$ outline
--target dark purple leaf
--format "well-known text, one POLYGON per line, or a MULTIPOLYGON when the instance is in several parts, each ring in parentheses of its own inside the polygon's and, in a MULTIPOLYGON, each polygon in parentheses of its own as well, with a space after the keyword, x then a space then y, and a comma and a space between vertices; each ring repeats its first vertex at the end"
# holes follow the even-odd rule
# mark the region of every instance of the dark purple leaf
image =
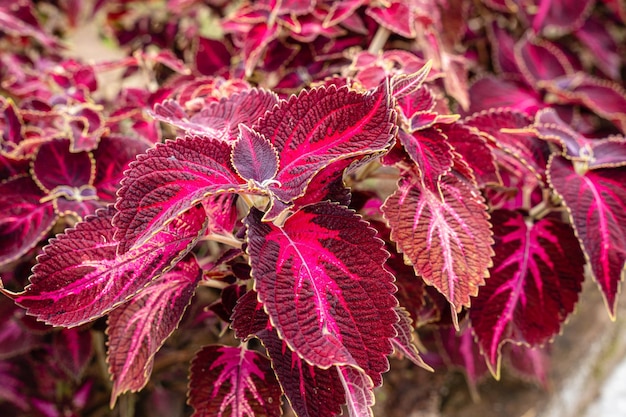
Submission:
POLYGON ((281 406, 281 390, 268 359, 260 353, 240 347, 218 346, 206 346, 196 354, 191 366, 188 398, 188 402, 195 410, 192 417, 224 416, 241 417, 263 416, 272 417, 280 417, 282 413, 281 406))
POLYGON ((141 390, 147 383, 151 374, 155 355, 167 339, 177 327, 193 295, 202 274, 197 262, 192 255, 176 264, 172 270, 160 276, 132 300, 112 311, 109 316, 107 333, 109 338, 107 359, 110 373, 114 382, 111 397, 111 406, 113 406, 118 396, 127 391, 135 392, 141 390))
POLYGON ((92 337, 90 329, 72 328, 74 329, 63 329, 54 334, 52 345, 52 353, 55 363, 63 369, 67 376, 77 382, 81 380, 84 372, 92 357, 94 352, 92 345, 92 337))
POLYGON ((507 342, 522 343, 532 347, 544 344, 559 332, 562 324, 573 310, 584 281, 584 256, 571 227, 559 221, 545 218, 532 224, 518 212, 498 210, 492 213, 491 220, 494 228, 495 250, 494 264, 490 271, 490 276, 485 286, 481 288, 469 311, 473 331, 490 368, 494 375, 499 375, 502 345, 507 342))
POLYGON ((278 170, 278 155, 272 144, 262 135, 243 124, 239 124, 239 136, 233 147, 232 154, 232 159, 233 165, 237 172, 243 179, 254 182, 259 187, 265 188, 276 175, 278 170))
POLYGON ((93 162, 93 156, 87 152, 82 152, 74 153, 70 152, 70 144, 69 140, 51 140, 41 145, 36 155, 32 164, 32 170, 35 181, 48 193, 55 193, 57 187, 67 186, 78 188, 84 185, 92 185, 95 175, 95 168, 93 162))
POLYGON ((0 183, 0 265, 4 265, 17 259, 34 247, 41 240, 45 237, 54 225, 58 217, 52 201, 40 201, 46 196, 38 187, 29 176, 22 175, 0 183))
POLYGON ((107 313, 133 296, 152 281, 168 270, 192 248, 205 229, 204 209, 195 207, 177 217, 145 244, 132 249, 116 257, 118 242, 113 239, 114 228, 110 225, 115 209, 108 207, 52 240, 41 255, 30 279, 31 284, 21 293, 15 294, 3 291, 40 320, 52 325, 75 326, 88 322, 107 313))
POLYGON ((262 213, 254 209, 245 221, 248 229, 248 251, 259 299, 278 333, 297 354, 311 364, 324 368, 340 364, 359 366, 367 372, 378 386, 381 382, 380 373, 389 369, 386 355, 391 352, 390 338, 396 335, 392 325, 398 320, 393 308, 397 304, 391 275, 383 267, 387 255, 372 229, 351 210, 332 203, 319 203, 304 207, 287 219, 283 227, 261 222, 262 213))

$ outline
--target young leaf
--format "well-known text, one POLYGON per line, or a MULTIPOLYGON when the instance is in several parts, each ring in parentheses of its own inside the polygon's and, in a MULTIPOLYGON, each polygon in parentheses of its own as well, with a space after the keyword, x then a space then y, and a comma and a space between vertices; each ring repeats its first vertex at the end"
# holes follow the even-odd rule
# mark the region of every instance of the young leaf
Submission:
MULTIPOLYGON (((292 200, 302 195, 311 179, 317 172, 334 161, 378 153, 388 148, 393 141, 395 129, 392 123, 394 115, 386 82, 375 91, 367 94, 360 94, 347 88, 321 87, 291 97, 289 101, 283 102, 258 122, 254 129, 270 141, 279 155, 280 164, 275 180, 268 187, 275 198, 286 204, 290 204, 292 200)), ((266 219, 273 219, 281 213, 266 213, 266 219)))
POLYGON ((433 285, 447 298, 457 313, 461 311, 462 307, 470 305, 470 296, 475 296, 488 274, 488 268, 491 264, 492 248, 491 230, 484 201, 469 185, 455 175, 450 174, 443 177, 439 184, 439 190, 433 191, 425 187, 414 178, 405 177, 401 180, 397 191, 386 200, 382 208, 384 215, 391 227, 391 237, 427 284, 433 285))
POLYGON ((427 365, 421 357, 414 341, 412 322, 408 312, 403 308, 397 306, 396 311, 400 319, 398 323, 395 326, 398 335, 392 339, 395 348, 415 364, 427 370, 434 371, 431 367, 427 365))
POLYGON ((162 275, 130 301, 112 311, 109 316, 107 333, 109 338, 107 360, 113 381, 111 400, 111 408, 120 394, 129 391, 135 392, 141 390, 147 383, 152 370, 155 355, 167 339, 177 327, 193 295, 202 273, 194 257, 189 255, 170 271, 162 275))
POLYGON ((28 175, 21 175, 0 183, 0 265, 4 265, 17 259, 34 247, 39 241, 45 237, 55 224, 58 216, 52 201, 40 202, 45 195, 28 175))
POLYGON ((274 178, 278 170, 278 154, 272 145, 263 135, 256 132, 245 125, 239 124, 239 136, 233 147, 232 154, 232 159, 233 165, 239 175, 246 180, 251 180, 260 186, 264 187, 268 182, 274 178))
POLYGON ((230 159, 231 146, 227 143, 203 137, 190 137, 159 144, 145 154, 140 155, 125 174, 116 207, 118 211, 113 220, 116 227, 115 238, 120 241, 118 250, 120 254, 129 250, 134 244, 141 245, 165 228, 173 219, 209 196, 224 192, 233 192, 242 182, 232 167, 230 159))
POLYGON ((438 129, 426 129, 422 131, 417 131, 412 134, 409 134, 403 131, 399 131, 399 139, 408 154, 418 167, 422 179, 429 188, 435 188, 436 184, 443 175, 450 170, 453 164, 453 149, 446 139, 446 136, 438 129))
POLYGON ((473 302, 469 312, 473 331, 490 368, 494 375, 499 375, 501 354, 501 348, 505 342, 523 343, 529 346, 541 345, 558 333, 562 324, 573 310, 584 279, 584 257, 575 235, 569 226, 553 219, 545 218, 531 225, 519 212, 497 210, 492 213, 492 221, 496 243, 495 248, 494 266, 490 269, 490 277, 473 302))
POLYGON ((293 352, 279 336, 275 330, 265 330, 258 334, 268 353, 281 386, 291 406, 298 417, 335 416, 341 414, 341 405, 346 402, 343 386, 336 368, 323 369, 310 365, 293 352))
POLYGON ((195 410, 191 417, 254 417, 259 416, 280 417, 282 413, 281 406, 281 390, 268 359, 260 353, 240 347, 218 346, 210 345, 204 347, 196 355, 191 364, 188 397, 188 402, 195 410))
POLYGON ((258 297, 278 333, 291 349, 310 364, 323 368, 339 364, 359 366, 371 376, 375 384, 381 384, 381 373, 389 369, 386 355, 392 352, 390 338, 395 336, 394 323, 398 320, 393 308, 397 303, 394 294, 393 278, 383 267, 387 255, 380 240, 375 238, 375 232, 351 210, 333 203, 323 202, 304 207, 287 219, 283 227, 261 222, 262 212, 253 209, 246 219, 249 257, 258 297))
POLYGON ((623 276, 626 260, 626 199, 626 167, 600 169, 583 172, 577 172, 573 163, 562 156, 554 156, 549 166, 548 179, 551 186, 563 200, 568 209, 573 226, 587 256, 594 278, 602 290, 610 315, 614 318, 619 284, 623 276))
POLYGON ((133 296, 149 283, 168 270, 191 249, 205 229, 204 209, 195 207, 180 215, 144 245, 136 247, 120 256, 115 256, 118 243, 113 237, 114 229, 110 222, 115 210, 110 206, 71 229, 51 240, 39 257, 29 284, 23 292, 15 294, 4 291, 31 314, 48 324, 69 327, 86 323, 107 313, 133 296))

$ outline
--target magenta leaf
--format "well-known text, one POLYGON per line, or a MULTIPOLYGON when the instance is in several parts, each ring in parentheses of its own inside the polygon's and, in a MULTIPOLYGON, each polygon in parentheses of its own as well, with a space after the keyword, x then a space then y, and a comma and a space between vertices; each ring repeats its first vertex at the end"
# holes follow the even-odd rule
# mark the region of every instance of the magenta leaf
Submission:
POLYGON ((16 177, 0 183, 0 265, 4 265, 17 259, 34 247, 41 240, 45 237, 55 224, 58 217, 52 201, 40 202, 45 195, 30 177, 25 175, 16 177))
MULTIPOLYGON (((387 82, 373 92, 362 94, 352 91, 347 88, 321 87, 292 96, 289 101, 283 102, 254 126, 254 130, 260 133, 272 143, 279 155, 280 165, 276 176, 268 188, 276 199, 286 204, 303 194, 311 178, 320 170, 334 161, 379 153, 388 148, 393 141, 395 129, 392 123, 394 114, 389 95, 387 82)), ((277 217, 279 213, 270 211, 265 218, 270 219, 277 217)))
POLYGON ((594 0, 560 0, 556 1, 548 0, 540 0, 538 6, 538 11, 535 16, 532 23, 533 30, 538 33, 542 31, 547 34, 553 37, 565 34, 574 30, 582 25, 593 10, 594 4, 594 0))
POLYGON ((52 354, 55 361, 64 371, 68 377, 77 382, 81 380, 83 374, 93 355, 92 336, 90 329, 78 328, 63 329, 54 334, 52 345, 52 354))
POLYGON ((133 296, 149 283, 168 270, 191 249, 205 228, 205 217, 203 208, 195 207, 177 217, 144 245, 138 246, 116 257, 118 242, 113 239, 114 228, 110 225, 115 209, 109 207, 98 211, 96 216, 91 216, 85 221, 53 239, 38 258, 38 263, 33 269, 30 283, 22 293, 14 294, 5 292, 26 309, 28 313, 49 324, 70 327, 88 322, 107 313, 133 296))
POLYGON ((342 384, 336 368, 322 369, 308 364, 291 350, 284 341, 279 338, 275 330, 267 330, 260 333, 259 336, 263 343, 271 360, 279 382, 290 404, 298 417, 335 416, 341 414, 341 406, 346 400, 342 384))
POLYGON ((184 109, 176 101, 168 100, 156 105, 152 114, 156 119, 173 125, 181 129, 190 135, 206 136, 225 141, 234 140, 239 132, 238 127, 240 123, 250 126, 254 123, 268 111, 272 109, 279 101, 275 93, 260 89, 252 89, 229 96, 211 104, 196 114, 189 117, 184 109))
POLYGON ((265 187, 275 176, 278 170, 278 154, 272 145, 263 135, 256 132, 243 124, 239 124, 239 136, 233 147, 232 154, 232 159, 233 165, 237 172, 243 179, 254 182, 261 187, 265 187))
POLYGON ((544 218, 532 224, 518 212, 498 210, 492 213, 492 223, 494 228, 495 248, 494 266, 490 269, 490 277, 473 302, 469 313, 473 331, 490 368, 494 375, 499 375, 502 345, 506 342, 522 343, 532 347, 545 343, 558 333, 562 324, 573 310, 584 279, 584 257, 579 244, 570 226, 554 219, 544 218))
POLYGON ((263 305, 258 300, 256 291, 250 290, 239 298, 230 318, 231 322, 231 326, 235 332, 236 337, 242 340, 246 341, 251 337, 259 334, 265 330, 271 330, 271 326, 269 322, 269 318, 263 309, 263 305))
POLYGON ((400 74, 396 75, 391 78, 391 93, 394 98, 399 99, 408 95, 418 90, 426 79, 432 67, 432 61, 428 61, 419 71, 411 74, 400 74))
POLYGON ((529 85, 534 86, 540 81, 547 80, 552 80, 556 78, 567 74, 571 74, 574 70, 571 63, 561 49, 555 44, 543 39, 537 38, 530 39, 527 35, 517 43, 514 48, 515 59, 520 71, 526 79, 529 85))
POLYGON ((484 201, 466 182, 450 173, 442 178, 437 191, 433 191, 425 187, 413 178, 405 178, 401 180, 397 191, 387 199, 382 208, 385 216, 391 227, 391 237, 427 284, 435 286, 450 302, 458 314, 462 307, 470 305, 470 296, 475 296, 488 274, 488 268, 491 264, 492 248, 491 232, 484 201))
POLYGON ((620 281, 626 262, 626 199, 626 167, 598 169, 579 173, 573 163, 562 156, 554 156, 549 167, 549 184, 563 200, 568 209, 573 226, 587 256, 594 278, 601 288, 610 316, 614 316, 620 281))
POLYGON ((156 146, 145 154, 140 155, 125 174, 116 207, 118 211, 113 220, 113 224, 118 228, 114 236, 120 241, 118 251, 123 254, 135 244, 140 246, 162 230, 179 215, 208 197, 218 193, 233 192, 242 181, 232 167, 230 159, 231 146, 227 143, 202 137, 188 137, 156 146))
POLYGON ((167 339, 177 327, 192 297, 201 276, 201 271, 194 257, 189 256, 181 261, 170 271, 160 276, 139 294, 127 303, 110 312, 107 332, 109 337, 107 358, 110 373, 114 382, 110 405, 114 405, 116 398, 124 392, 141 390, 147 383, 152 370, 155 355, 167 339))
POLYGON ((507 344, 503 353, 507 370, 521 378, 526 380, 530 380, 539 384, 545 389, 549 389, 550 352, 551 345, 540 347, 530 348, 524 345, 507 344))
POLYGON ((254 417, 258 416, 281 417, 281 390, 268 359, 260 353, 240 347, 218 346, 209 345, 203 348, 196 355, 191 364, 188 398, 188 402, 195 410, 192 417, 254 417))
POLYGON ((92 185, 95 174, 95 169, 93 161, 93 156, 87 152, 82 152, 74 153, 70 152, 70 140, 51 140, 41 145, 36 155, 32 164, 32 171, 36 182, 47 192, 51 192, 59 186, 80 187, 84 185, 92 185))
POLYGON ((365 370, 377 385, 381 383, 380 373, 389 369, 386 355, 391 352, 390 338, 395 335, 394 324, 398 319, 393 308, 397 303, 391 276, 382 266, 388 256, 372 229, 351 210, 335 204, 323 202, 304 207, 287 219, 283 227, 261 222, 262 212, 253 209, 245 221, 248 231, 248 251, 258 297, 279 335, 293 351, 310 364, 323 368, 344 364, 358 366, 365 370))
POLYGON ((453 164, 453 148, 447 141, 445 135, 438 129, 431 128, 414 132, 410 134, 403 131, 400 131, 398 136, 402 145, 408 154, 415 163, 419 171, 422 181, 430 188, 434 188, 439 179, 450 170, 453 164))
POLYGON ((534 114, 538 109, 545 107, 541 97, 536 91, 528 87, 526 83, 516 80, 510 80, 488 75, 479 79, 470 86, 469 93, 471 100, 471 104, 469 108, 469 113, 484 111, 501 108, 506 109, 510 109, 523 112, 530 114, 534 114))

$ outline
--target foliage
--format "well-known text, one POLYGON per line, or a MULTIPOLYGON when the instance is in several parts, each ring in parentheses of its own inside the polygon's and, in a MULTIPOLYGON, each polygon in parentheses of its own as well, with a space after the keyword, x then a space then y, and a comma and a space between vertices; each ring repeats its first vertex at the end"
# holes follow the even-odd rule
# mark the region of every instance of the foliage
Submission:
POLYGON ((0 409, 6 415, 103 415, 110 405, 122 416, 159 403, 165 415, 224 416, 279 416, 288 405, 298 416, 369 415, 391 355, 403 356, 425 369, 439 371, 443 364, 462 367, 472 384, 488 371, 499 378, 503 355, 521 372, 545 383, 544 350, 576 307, 587 268, 599 287, 613 318, 626 260, 626 98, 623 67, 626 9, 623 1, 393 0, 388 2, 312 0, 229 2, 214 0, 43 2, 0 2, 0 237, 2 283, 0 346, 0 409), (93 21, 101 23, 101 34, 123 54, 120 58, 91 64, 69 56, 63 39, 93 21), (417 337, 439 342, 427 355, 417 337))

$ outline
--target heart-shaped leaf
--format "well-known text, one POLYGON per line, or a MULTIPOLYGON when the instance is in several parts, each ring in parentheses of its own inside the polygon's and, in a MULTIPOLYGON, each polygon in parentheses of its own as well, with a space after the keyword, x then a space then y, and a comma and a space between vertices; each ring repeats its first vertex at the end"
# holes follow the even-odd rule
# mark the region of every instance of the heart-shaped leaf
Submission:
POLYGON ((384 215, 391 228, 391 238, 414 266, 416 273, 423 277, 425 282, 436 287, 450 302, 456 312, 460 312, 462 307, 470 305, 470 296, 475 296, 488 274, 488 268, 491 264, 492 248, 491 231, 485 204, 481 196, 465 182, 452 173, 441 178, 438 190, 434 191, 427 188, 414 178, 405 177, 400 181, 398 190, 387 199, 382 207, 384 215))
POLYGON ((380 373, 389 369, 386 355, 391 352, 390 338, 395 336, 394 324, 398 319, 393 308, 397 303, 394 295, 393 277, 383 267, 387 255, 380 240, 375 238, 375 232, 351 210, 333 203, 324 202, 304 207, 288 218, 282 227, 261 221, 263 212, 253 209, 245 221, 247 227, 248 251, 258 297, 278 333, 291 349, 310 364, 323 368, 339 364, 359 366, 369 374, 377 385, 381 383, 380 373))
MULTIPOLYGON (((278 153, 280 162, 278 172, 269 188, 275 198, 286 204, 303 194, 311 178, 320 170, 334 161, 379 153, 390 146, 394 137, 395 129, 392 123, 394 115, 388 90, 390 86, 386 83, 373 92, 362 94, 350 90, 346 87, 338 89, 334 86, 322 87, 303 92, 280 105, 262 119, 253 128, 270 141, 278 153)), ((280 215, 270 209, 270 213, 266 214, 266 219, 272 219, 280 215)))
POLYGON ((193 360, 191 365, 188 397, 188 402, 195 410, 191 417, 248 417, 257 416, 280 417, 282 413, 281 406, 281 390, 269 361, 266 357, 257 352, 240 347, 209 345, 198 352, 193 360))
POLYGON ((300 417, 335 416, 341 414, 341 405, 346 402, 344 390, 336 368, 322 369, 308 364, 292 351, 283 340, 279 338, 275 330, 265 330, 259 334, 271 360, 279 382, 296 415, 300 417))
POLYGON ((110 206, 71 229, 51 240, 49 245, 44 248, 44 253, 38 257, 38 263, 33 269, 30 283, 22 293, 15 294, 4 291, 31 314, 50 325, 70 327, 86 323, 107 313, 133 296, 149 283, 168 270, 192 248, 206 227, 204 211, 201 207, 195 207, 177 217, 144 245, 135 247, 122 255, 116 256, 118 242, 113 237, 114 229, 111 223, 115 210, 110 206))
POLYGON ((49 192, 59 186, 69 186, 78 188, 84 185, 92 185, 95 175, 95 166, 92 155, 87 152, 82 152, 74 153, 70 152, 70 140, 53 140, 46 142, 40 146, 32 164, 32 170, 34 178, 45 192, 49 192))
POLYGON ((52 354, 55 361, 65 372, 67 376, 77 382, 81 381, 83 374, 93 355, 92 335, 89 329, 79 328, 73 328, 71 329, 63 329, 54 334, 52 345, 52 354))
POLYGON ((585 259, 571 227, 553 219, 545 218, 531 224, 518 212, 498 210, 492 213, 491 220, 494 228, 495 248, 494 266, 490 269, 490 277, 473 302, 469 313, 473 331, 490 368, 494 375, 499 375, 501 348, 505 342, 523 343, 529 346, 541 345, 558 333, 562 324, 573 310, 584 279, 584 268, 585 259))
POLYGON ((58 217, 52 201, 40 202, 45 195, 29 176, 21 175, 0 183, 0 265, 4 265, 17 259, 35 246, 38 242, 44 238, 54 225, 58 217))
POLYGON ((549 184, 563 200, 568 209, 573 226, 587 256, 594 278, 602 290, 610 316, 614 316, 620 281, 623 275, 626 261, 626 204, 626 167, 600 169, 583 172, 577 172, 572 162, 561 156, 554 156, 549 166, 549 184))
POLYGON ((243 181, 234 170, 230 161, 231 147, 228 143, 203 137, 188 137, 156 146, 145 154, 140 155, 125 174, 116 207, 118 211, 113 220, 117 230, 114 237, 120 241, 118 250, 121 254, 127 251, 135 244, 141 245, 165 228, 177 216, 212 195, 222 192, 233 192, 243 181))
POLYGON ((151 374, 155 355, 167 339, 177 327, 193 295, 202 273, 194 257, 189 255, 171 270, 154 281, 138 295, 127 303, 110 312, 107 332, 109 340, 107 361, 109 365, 109 371, 114 382, 111 397, 112 408, 118 396, 127 391, 135 392, 141 390, 147 383, 151 374))

